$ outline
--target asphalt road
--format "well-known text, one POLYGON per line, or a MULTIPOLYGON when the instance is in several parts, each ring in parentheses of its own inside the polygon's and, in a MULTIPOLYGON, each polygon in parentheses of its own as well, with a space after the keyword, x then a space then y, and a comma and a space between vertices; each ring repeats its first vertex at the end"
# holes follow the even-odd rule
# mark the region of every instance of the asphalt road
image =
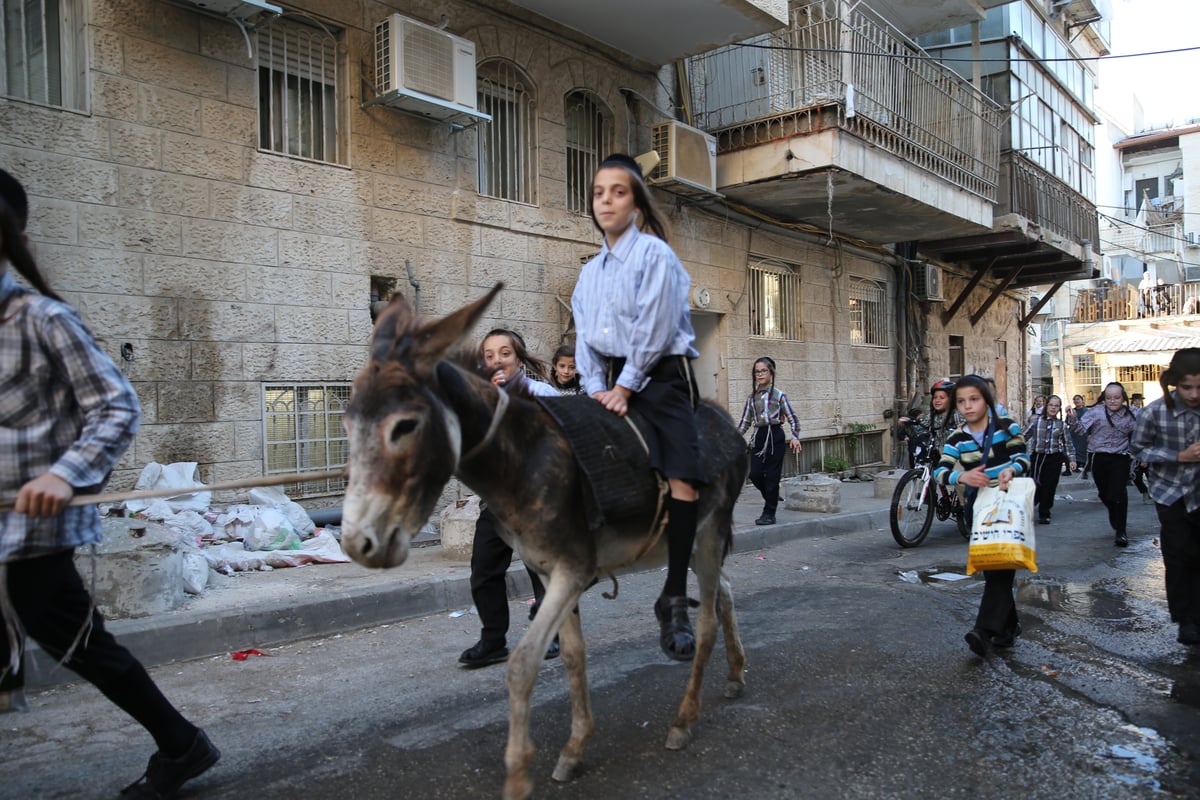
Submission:
MULTIPOLYGON (((1115 549, 1098 502, 1059 503, 1054 524, 1039 529, 1039 574, 1019 577, 1018 604, 1025 633, 1011 653, 982 662, 969 653, 961 636, 971 627, 982 582, 930 580, 932 572, 962 572, 966 547, 951 523, 937 523, 925 545, 900 551, 885 529, 803 539, 770 550, 735 554, 728 563, 749 660, 746 696, 730 702, 721 698, 723 663, 709 671, 702 716, 688 750, 668 753, 662 746, 688 667, 669 662, 658 652, 651 604, 662 582, 658 572, 626 577, 614 602, 590 591, 582 604, 596 729, 579 776, 570 784, 555 784, 549 776, 568 727, 565 675, 559 661, 546 662, 534 695, 535 796, 569 798, 1083 798, 1200 797, 1200 652, 1188 654, 1167 619, 1152 507, 1138 505, 1134 493, 1128 550, 1115 549)), ((466 672, 454 661, 477 637, 478 618, 438 616, 287 645, 241 663, 218 658, 153 669, 164 690, 223 748, 224 760, 183 792, 183 798, 471 798, 500 796, 507 707, 503 665, 466 672)), ((114 798, 121 786, 138 776, 152 747, 150 739, 88 686, 65 685, 34 696, 32 713, 0 715, 0 798, 114 798)), ((522 631, 524 605, 513 603, 513 623, 522 631)))

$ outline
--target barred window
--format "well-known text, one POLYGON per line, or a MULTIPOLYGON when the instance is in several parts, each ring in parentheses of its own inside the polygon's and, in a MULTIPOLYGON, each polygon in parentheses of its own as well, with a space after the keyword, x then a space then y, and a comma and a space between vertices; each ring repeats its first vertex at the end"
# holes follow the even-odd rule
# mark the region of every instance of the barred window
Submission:
POLYGON ((1153 364, 1149 365, 1140 365, 1117 367, 1116 372, 1116 381, 1123 384, 1146 383, 1157 383, 1165 367, 1161 365, 1153 364))
POLYGON ((532 83, 519 68, 509 62, 496 60, 482 63, 477 70, 478 110, 491 116, 491 122, 480 123, 478 137, 479 192, 483 195, 532 204, 537 203, 536 136, 536 98, 532 83))
POLYGON ((1075 355, 1073 360, 1074 382, 1077 387, 1099 387, 1101 383, 1101 370, 1095 359, 1094 355, 1075 355))
POLYGON ((885 312, 885 286, 879 282, 854 277, 850 284, 849 311, 850 315, 851 343, 859 345, 888 346, 887 323, 885 312))
POLYGON ((589 92, 579 90, 566 95, 565 106, 567 188, 567 210, 578 213, 587 213, 591 182, 600 162, 612 149, 612 116, 605 105, 589 92))
POLYGON ((772 260, 762 260, 748 267, 749 293, 749 317, 750 336, 799 341, 804 337, 801 316, 801 274, 799 266, 772 260))
POLYGON ((337 67, 337 41, 334 35, 323 29, 284 19, 277 19, 258 32, 258 62, 259 146, 264 150, 326 162, 339 163, 343 160, 338 136, 337 67))
MULTIPOLYGON (((351 394, 351 383, 313 383, 309 384, 264 384, 264 475, 275 475, 340 469, 346 466, 348 459, 348 441, 342 425, 342 419, 351 394)), ((312 497, 338 493, 346 487, 343 477, 288 485, 282 487, 291 497, 312 497)))
POLYGON ((965 337, 961 336, 951 335, 948 338, 948 361, 949 377, 956 380, 965 374, 965 337))
POLYGON ((7 96, 65 108, 84 109, 85 46, 83 36, 81 0, 0 0, 0 96, 7 96))

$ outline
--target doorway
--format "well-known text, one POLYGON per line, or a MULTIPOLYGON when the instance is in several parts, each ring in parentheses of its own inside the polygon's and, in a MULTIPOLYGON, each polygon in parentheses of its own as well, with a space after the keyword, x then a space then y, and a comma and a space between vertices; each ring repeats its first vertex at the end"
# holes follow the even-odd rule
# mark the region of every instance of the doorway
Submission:
POLYGON ((695 334, 694 346, 700 354, 693 364, 697 385, 701 397, 718 401, 723 406, 727 405, 728 386, 727 381, 723 379, 723 361, 720 350, 719 326, 721 315, 692 309, 691 319, 695 334))

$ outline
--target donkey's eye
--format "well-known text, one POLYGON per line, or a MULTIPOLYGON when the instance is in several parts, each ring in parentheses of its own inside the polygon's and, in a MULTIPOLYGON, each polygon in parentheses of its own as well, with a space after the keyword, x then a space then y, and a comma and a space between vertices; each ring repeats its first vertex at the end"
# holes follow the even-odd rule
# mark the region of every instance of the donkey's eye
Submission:
POLYGON ((399 421, 393 426, 389 437, 392 444, 396 444, 403 436, 408 434, 415 430, 417 426, 417 421, 410 419, 405 419, 399 421))

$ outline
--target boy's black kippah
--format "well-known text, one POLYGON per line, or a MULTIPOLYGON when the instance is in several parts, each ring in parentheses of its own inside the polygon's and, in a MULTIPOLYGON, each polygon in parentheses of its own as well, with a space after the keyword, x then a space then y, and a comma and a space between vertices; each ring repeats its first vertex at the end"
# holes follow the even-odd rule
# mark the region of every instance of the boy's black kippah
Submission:
POLYGON ((600 164, 600 168, 615 166, 622 166, 632 171, 640 178, 644 178, 640 165, 631 157, 625 154, 619 153, 615 153, 607 156, 600 164))

